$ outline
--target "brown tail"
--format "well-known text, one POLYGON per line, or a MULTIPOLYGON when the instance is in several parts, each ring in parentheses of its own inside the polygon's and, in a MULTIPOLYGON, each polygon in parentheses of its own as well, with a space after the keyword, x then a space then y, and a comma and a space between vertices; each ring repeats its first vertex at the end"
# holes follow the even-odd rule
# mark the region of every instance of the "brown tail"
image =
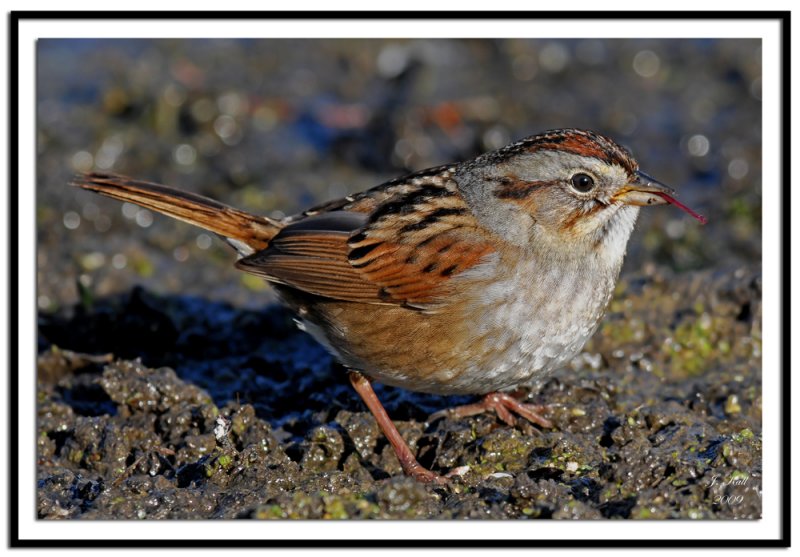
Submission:
POLYGON ((123 176, 111 174, 92 173, 78 175, 72 180, 71 185, 96 192, 123 201, 127 201, 203 228, 234 241, 233 245, 241 252, 241 246, 237 245, 237 241, 256 251, 266 248, 269 242, 282 227, 280 223, 269 218, 250 214, 202 196, 163 185, 133 179, 123 176))

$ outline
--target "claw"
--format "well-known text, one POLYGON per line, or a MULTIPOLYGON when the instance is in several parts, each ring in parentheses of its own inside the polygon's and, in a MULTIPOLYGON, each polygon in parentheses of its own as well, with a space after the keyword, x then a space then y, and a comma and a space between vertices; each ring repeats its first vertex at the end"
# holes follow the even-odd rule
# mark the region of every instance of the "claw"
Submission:
POLYGON ((553 428, 553 423, 539 414, 547 409, 543 406, 524 403, 505 393, 495 392, 485 395, 480 402, 442 410, 431 414, 428 421, 433 421, 439 418, 446 417, 460 418, 479 414, 490 410, 494 411, 500 420, 512 427, 516 425, 516 420, 512 413, 515 413, 529 421, 545 428, 553 428))

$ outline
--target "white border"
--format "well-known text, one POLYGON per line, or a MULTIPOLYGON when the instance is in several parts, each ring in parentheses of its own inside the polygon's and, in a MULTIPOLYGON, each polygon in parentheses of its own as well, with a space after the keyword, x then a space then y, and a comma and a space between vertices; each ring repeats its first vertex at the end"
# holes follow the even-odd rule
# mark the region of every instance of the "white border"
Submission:
POLYGON ((155 20, 95 21, 25 20, 20 23, 19 141, 20 195, 19 328, 21 440, 24 448, 17 455, 20 474, 20 533, 22 539, 299 539, 523 539, 745 539, 776 539, 780 537, 779 443, 781 410, 779 396, 779 261, 780 231, 778 227, 780 174, 779 113, 780 30, 778 22, 754 21, 619 21, 561 20, 415 21, 411 24, 394 21, 372 21, 155 20), (35 126, 35 44, 37 38, 98 37, 304 37, 311 38, 334 37, 467 37, 632 37, 653 36, 668 38, 711 37, 761 37, 763 41, 763 152, 764 216, 763 246, 764 250, 764 342, 763 346, 764 432, 763 521, 684 521, 680 522, 610 521, 583 521, 578 529, 569 521, 491 521, 371 522, 368 527, 362 522, 288 521, 270 522, 226 521, 218 523, 161 521, 131 522, 35 521, 35 486, 34 445, 34 423, 25 417, 35 416, 35 270, 32 256, 35 252, 35 126))

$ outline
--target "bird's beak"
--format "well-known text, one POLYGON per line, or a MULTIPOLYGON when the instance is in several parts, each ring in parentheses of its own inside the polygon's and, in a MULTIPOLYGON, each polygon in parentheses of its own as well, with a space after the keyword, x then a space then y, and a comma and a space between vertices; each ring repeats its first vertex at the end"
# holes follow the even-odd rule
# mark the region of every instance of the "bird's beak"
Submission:
POLYGON ((636 171, 636 179, 622 187, 613 197, 613 201, 620 201, 626 204, 632 205, 643 206, 656 205, 669 203, 669 200, 661 195, 661 193, 671 197, 676 194, 673 189, 658 181, 641 171, 636 171))

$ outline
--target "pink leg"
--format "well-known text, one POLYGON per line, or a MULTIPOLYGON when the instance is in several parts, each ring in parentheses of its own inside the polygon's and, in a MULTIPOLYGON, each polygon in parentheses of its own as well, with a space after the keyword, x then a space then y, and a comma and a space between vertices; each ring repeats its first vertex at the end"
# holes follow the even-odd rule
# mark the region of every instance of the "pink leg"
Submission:
POLYGON ((426 483, 446 483, 447 479, 434 473, 420 465, 399 432, 376 395, 371 385, 371 381, 362 374, 356 371, 350 371, 349 378, 352 385, 372 413, 382 431, 394 449, 404 472, 418 481, 426 483))
POLYGON ((506 393, 494 392, 488 394, 479 402, 439 411, 430 416, 431 420, 446 416, 460 418, 474 415, 493 410, 501 421, 513 427, 517 421, 511 413, 515 413, 531 422, 546 428, 552 428, 553 424, 541 415, 547 407, 523 403, 506 393))

